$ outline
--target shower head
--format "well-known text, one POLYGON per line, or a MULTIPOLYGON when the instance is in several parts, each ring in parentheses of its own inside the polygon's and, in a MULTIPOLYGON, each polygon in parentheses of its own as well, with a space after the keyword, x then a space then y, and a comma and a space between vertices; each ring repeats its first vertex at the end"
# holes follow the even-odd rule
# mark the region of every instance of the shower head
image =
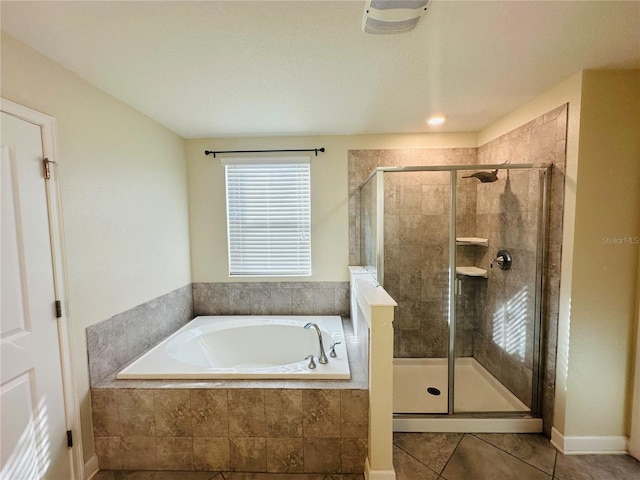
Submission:
POLYGON ((497 181, 498 179, 497 175, 498 169, 496 169, 490 172, 484 171, 477 172, 468 176, 461 177, 463 178, 477 178, 482 183, 489 183, 497 181))

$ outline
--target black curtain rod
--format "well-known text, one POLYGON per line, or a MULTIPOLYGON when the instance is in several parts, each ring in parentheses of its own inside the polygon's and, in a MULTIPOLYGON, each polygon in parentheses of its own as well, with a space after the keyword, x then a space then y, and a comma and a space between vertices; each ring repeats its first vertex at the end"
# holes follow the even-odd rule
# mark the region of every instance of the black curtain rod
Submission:
POLYGON ((315 156, 318 156, 318 152, 325 153, 325 149, 323 146, 322 148, 310 149, 296 149, 274 150, 256 150, 234 151, 213 151, 205 150, 205 155, 213 154, 215 159, 217 154, 253 153, 271 153, 294 152, 315 152, 315 156))

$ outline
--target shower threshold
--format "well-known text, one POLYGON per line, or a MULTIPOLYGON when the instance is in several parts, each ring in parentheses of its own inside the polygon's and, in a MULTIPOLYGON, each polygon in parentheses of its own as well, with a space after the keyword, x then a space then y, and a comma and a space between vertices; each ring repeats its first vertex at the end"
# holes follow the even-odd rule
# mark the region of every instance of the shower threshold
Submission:
POLYGON ((447 358, 412 359, 394 358, 394 431, 415 432, 468 432, 529 433, 542 431, 542 419, 530 417, 530 409, 473 358, 466 357, 456 359, 454 415, 441 415, 447 413, 448 398, 447 379, 447 358), (427 392, 435 388, 440 391, 440 395, 434 395, 427 392))

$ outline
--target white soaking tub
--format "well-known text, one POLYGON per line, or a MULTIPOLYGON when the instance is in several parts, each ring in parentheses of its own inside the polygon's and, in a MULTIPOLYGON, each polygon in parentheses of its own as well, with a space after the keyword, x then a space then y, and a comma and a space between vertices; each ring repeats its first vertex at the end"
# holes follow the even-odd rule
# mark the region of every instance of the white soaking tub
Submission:
POLYGON ((342 322, 340 316, 199 316, 138 358, 117 374, 118 379, 348 379, 350 374, 342 322), (318 337, 315 328, 303 329, 308 322, 316 323, 321 330, 328 363, 320 364, 318 360, 319 350, 318 337), (309 361, 304 358, 312 354, 317 367, 313 370, 308 367, 309 361), (336 358, 329 357, 330 347, 334 342, 342 342, 335 347, 336 358))

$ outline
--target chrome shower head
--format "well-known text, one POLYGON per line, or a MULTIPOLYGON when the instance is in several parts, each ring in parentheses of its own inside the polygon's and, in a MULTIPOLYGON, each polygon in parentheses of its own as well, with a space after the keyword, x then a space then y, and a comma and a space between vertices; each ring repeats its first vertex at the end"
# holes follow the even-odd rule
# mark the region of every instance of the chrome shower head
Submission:
POLYGON ((489 183, 497 181, 498 179, 497 175, 498 169, 496 169, 490 172, 484 171, 477 172, 468 176, 461 177, 463 178, 477 178, 482 183, 489 183))

